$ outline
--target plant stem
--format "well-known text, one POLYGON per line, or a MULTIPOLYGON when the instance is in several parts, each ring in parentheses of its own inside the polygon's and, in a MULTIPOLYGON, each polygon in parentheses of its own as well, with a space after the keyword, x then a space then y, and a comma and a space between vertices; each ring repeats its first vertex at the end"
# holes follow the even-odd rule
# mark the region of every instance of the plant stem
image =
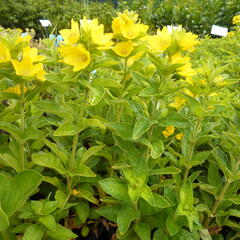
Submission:
MULTIPOLYGON (((20 127, 23 134, 25 127, 25 103, 24 88, 25 86, 23 85, 25 84, 21 85, 21 102, 20 106, 21 110, 20 111, 20 116, 21 118, 20 127)), ((24 146, 24 142, 20 142, 20 165, 23 170, 25 169, 25 161, 24 146)))
POLYGON ((187 166, 186 170, 184 174, 183 183, 185 183, 187 179, 189 172, 190 168, 188 164, 190 162, 191 162, 193 156, 194 150, 197 140, 197 136, 199 129, 201 120, 200 122, 199 118, 196 123, 195 128, 194 130, 192 139, 189 153, 187 161, 187 166))
MULTIPOLYGON (((123 71, 124 69, 123 77, 121 81, 121 82, 123 85, 124 86, 122 90, 121 89, 120 98, 121 99, 123 98, 123 94, 125 90, 125 84, 127 69, 127 57, 124 62, 124 66, 123 71)), ((117 104, 117 108, 116 121, 119 122, 120 122, 121 118, 122 109, 123 109, 121 104, 120 106, 118 105, 117 104)))
MULTIPOLYGON (((214 216, 215 213, 223 199, 225 194, 227 191, 229 187, 232 182, 232 178, 231 175, 227 180, 222 189, 222 190, 216 199, 210 212, 210 214, 205 220, 203 224, 204 227, 207 229, 211 221, 214 216)), ((237 174, 240 163, 240 160, 238 160, 232 171, 233 172, 233 176, 237 174)))
MULTIPOLYGON (((73 172, 74 168, 74 166, 76 155, 77 148, 78 142, 79 137, 80 133, 78 133, 74 135, 73 140, 72 147, 71 156, 69 164, 69 171, 72 172, 73 172)), ((85 90, 83 106, 82 107, 77 120, 77 124, 78 124, 79 120, 84 116, 86 108, 86 104, 88 95, 88 90, 85 90)), ((70 192, 72 187, 72 178, 70 177, 69 176, 67 186, 68 192, 70 192)))
POLYGON ((8 233, 6 231, 2 231, 1 234, 3 238, 3 240, 10 240, 8 233))

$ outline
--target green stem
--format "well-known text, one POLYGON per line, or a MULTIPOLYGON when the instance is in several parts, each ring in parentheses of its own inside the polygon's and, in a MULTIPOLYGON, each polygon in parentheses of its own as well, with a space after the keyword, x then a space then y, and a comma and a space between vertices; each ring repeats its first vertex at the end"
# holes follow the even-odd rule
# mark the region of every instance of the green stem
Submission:
MULTIPOLYGON (((23 85, 25 84, 21 85, 21 102, 20 109, 21 107, 20 112, 20 121, 21 119, 20 125, 21 131, 24 132, 25 128, 25 103, 24 88, 25 86, 23 85)), ((25 161, 24 146, 24 142, 20 142, 20 165, 22 169, 25 169, 25 161)))
POLYGON ((197 140, 197 136, 200 126, 201 121, 198 119, 195 126, 192 139, 189 153, 187 161, 187 164, 183 179, 183 183, 184 183, 188 180, 187 179, 189 172, 190 168, 189 166, 189 162, 191 162, 193 155, 195 147, 197 140))
POLYGON ((2 231, 1 234, 3 238, 3 240, 10 240, 8 233, 6 231, 2 231))
MULTIPOLYGON (((78 142, 79 137, 80 133, 78 133, 74 135, 73 140, 72 147, 71 156, 69 164, 69 171, 72 172, 73 172, 74 168, 74 166, 76 155, 77 148, 78 142)), ((86 108, 86 104, 88 95, 88 90, 85 90, 84 100, 83 105, 80 112, 77 120, 77 124, 79 124, 79 120, 84 116, 86 108)), ((72 179, 70 176, 68 179, 67 186, 69 194, 71 192, 72 184, 72 179)))
MULTIPOLYGON (((224 199, 224 196, 227 191, 229 187, 232 182, 232 177, 229 177, 226 182, 222 189, 222 190, 218 196, 217 197, 214 203, 210 212, 210 214, 205 220, 203 224, 204 227, 207 229, 211 221, 215 214, 215 213, 223 199, 224 199)), ((238 169, 240 164, 240 160, 238 160, 232 171, 233 173, 233 177, 238 171, 238 169)))
MULTIPOLYGON (((121 89, 120 97, 118 98, 122 99, 123 98, 123 94, 125 90, 125 84, 127 69, 127 58, 125 58, 123 70, 124 70, 123 77, 121 82, 124 86, 122 90, 121 89)), ((118 105, 117 104, 117 108, 116 121, 119 122, 120 122, 121 118, 122 109, 123 109, 121 104, 120 106, 118 105)))

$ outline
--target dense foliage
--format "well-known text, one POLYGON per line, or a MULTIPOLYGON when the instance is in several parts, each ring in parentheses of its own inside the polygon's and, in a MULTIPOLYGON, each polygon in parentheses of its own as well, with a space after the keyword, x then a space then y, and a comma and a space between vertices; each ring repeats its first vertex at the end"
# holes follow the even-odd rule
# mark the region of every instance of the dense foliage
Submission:
POLYGON ((31 36, 27 35, 22 36, 20 30, 0 29, 0 213, 0 240, 7 240, 69 240, 99 234, 99 225, 103 224, 108 229, 112 226, 117 227, 113 239, 134 240, 186 240, 233 240, 239 238, 240 228, 239 222, 240 212, 239 190, 240 172, 240 130, 239 71, 236 67, 235 59, 239 42, 240 16, 234 17, 235 33, 225 39, 221 39, 222 48, 213 51, 211 46, 219 42, 199 41, 198 36, 179 27, 171 32, 165 27, 153 34, 148 34, 149 26, 140 21, 137 14, 126 10, 112 20, 112 33, 105 33, 104 26, 95 19, 90 21, 84 17, 80 22, 72 20, 71 27, 60 31, 65 41, 56 48, 54 40, 44 39, 37 48, 32 47, 31 36), (222 49, 227 40, 233 47, 222 57, 222 49))
POLYGON ((28 0, 0 0, 0 25, 6 28, 9 27, 13 28, 15 27, 23 29, 30 28, 34 28, 40 38, 47 34, 43 28, 39 25, 39 19, 48 19, 53 23, 53 27, 49 28, 48 34, 53 30, 55 34, 59 30, 63 28, 69 27, 70 18, 81 19, 86 16, 90 19, 97 17, 104 24, 106 29, 110 31, 111 25, 112 17, 116 16, 117 12, 122 11, 127 8, 138 12, 143 22, 149 25, 151 29, 162 27, 168 25, 181 25, 186 29, 200 35, 205 35, 210 33, 212 24, 217 24, 221 26, 232 27, 231 21, 232 17, 240 12, 240 7, 239 0, 164 0, 135 0, 127 1, 119 0, 116 8, 115 1, 108 0, 104 1, 80 0, 82 1, 72 0, 46 0, 42 1, 28 0))

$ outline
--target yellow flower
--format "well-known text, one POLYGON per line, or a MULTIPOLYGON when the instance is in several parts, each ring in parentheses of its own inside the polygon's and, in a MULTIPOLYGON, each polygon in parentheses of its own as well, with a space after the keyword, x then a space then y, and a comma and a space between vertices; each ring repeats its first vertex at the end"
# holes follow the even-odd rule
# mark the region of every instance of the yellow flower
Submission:
POLYGON ((235 32, 233 31, 229 31, 231 32, 228 32, 227 36, 229 37, 233 37, 235 34, 235 32))
POLYGON ((76 196, 76 195, 80 192, 75 189, 72 190, 72 195, 76 196))
POLYGON ((90 53, 80 44, 79 44, 75 46, 61 46, 59 49, 60 52, 63 58, 63 62, 66 64, 73 66, 73 71, 78 71, 86 68, 90 63, 90 53))
POLYGON ((232 22, 234 25, 240 24, 240 15, 237 15, 233 17, 232 22))
POLYGON ((186 100, 183 98, 179 96, 176 96, 174 100, 175 101, 171 103, 170 106, 176 108, 178 111, 180 109, 185 102, 186 100))
POLYGON ((0 43, 0 63, 9 62, 11 58, 10 52, 8 47, 4 44, 1 42, 0 43))
POLYGON ((113 43, 111 40, 113 36, 113 34, 112 33, 108 33, 104 34, 104 27, 102 24, 93 28, 92 29, 91 33, 92 41, 93 43, 99 46, 99 49, 107 49, 111 47, 113 43))
POLYGON ((167 138, 173 134, 175 130, 175 127, 173 126, 167 126, 165 130, 163 131, 162 132, 165 138, 167 138))
POLYGON ((175 138, 180 141, 182 139, 183 135, 183 133, 178 133, 180 134, 176 134, 175 138))
POLYGON ((112 29, 114 33, 114 34, 119 35, 121 34, 121 20, 118 18, 114 18, 112 22, 112 29))
POLYGON ((123 13, 118 13, 118 17, 114 18, 112 24, 113 33, 116 35, 122 35, 125 39, 132 40, 146 33, 149 27, 148 26, 148 25, 141 24, 138 19, 138 15, 136 14, 132 11, 125 10, 123 13))
POLYGON ((129 57, 127 61, 127 65, 128 67, 132 66, 134 62, 138 60, 143 56, 144 52, 145 51, 141 51, 139 52, 133 56, 129 57))
POLYGON ((146 41, 147 40, 149 44, 149 48, 154 52, 164 51, 170 47, 171 43, 171 35, 168 30, 167 27, 164 27, 161 32, 158 28, 157 33, 157 35, 149 36, 146 37, 146 41))
MULTIPOLYGON (((19 85, 15 85, 17 86, 9 87, 10 88, 6 89, 6 92, 14 93, 18 95, 22 94, 21 93, 21 86, 19 85)), ((27 92, 27 88, 25 86, 23 92, 26 93, 27 92)))
POLYGON ((74 44, 78 42, 80 38, 79 24, 72 19, 71 22, 71 29, 64 29, 60 31, 59 31, 62 36, 64 40, 64 43, 67 44, 74 44))
POLYGON ((80 27, 81 31, 82 31, 86 34, 90 34, 93 28, 97 27, 98 25, 98 19, 95 18, 95 19, 90 20, 86 18, 86 17, 85 15, 81 21, 80 19, 80 27))
POLYGON ((32 49, 29 47, 25 47, 23 50, 23 57, 21 61, 15 60, 11 60, 12 63, 14 67, 16 74, 24 77, 28 77, 30 78, 35 77, 39 80, 43 81, 45 80, 44 75, 45 75, 45 71, 43 69, 43 64, 41 63, 33 64, 36 62, 38 62, 43 59, 43 57, 38 55, 36 49, 32 49))
POLYGON ((40 55, 38 55, 38 49, 36 48, 32 48, 28 46, 24 48, 23 51, 23 58, 30 58, 32 62, 40 62, 45 59, 45 57, 40 55))
POLYGON ((121 32, 124 38, 132 40, 136 38, 140 35, 147 32, 147 31, 149 27, 147 25, 141 24, 140 23, 136 24, 131 20, 130 19, 127 23, 123 24, 121 24, 121 32))
POLYGON ((114 48, 113 46, 113 51, 118 55, 122 57, 128 57, 130 55, 134 48, 133 45, 132 41, 128 41, 126 42, 121 42, 116 44, 114 48))
POLYGON ((190 32, 186 33, 184 33, 181 37, 178 42, 178 44, 181 49, 181 50, 186 51, 192 51, 195 45, 197 45, 199 43, 198 36, 194 34, 193 34, 190 32))
POLYGON ((31 35, 27 35, 25 36, 18 36, 15 42, 15 46, 16 45, 20 43, 29 43, 32 38, 31 35))
POLYGON ((184 65, 178 68, 177 69, 177 73, 182 76, 187 77, 193 76, 197 72, 192 68, 192 64, 190 62, 190 58, 188 57, 183 57, 179 52, 171 57, 171 63, 174 64, 182 64, 184 65))

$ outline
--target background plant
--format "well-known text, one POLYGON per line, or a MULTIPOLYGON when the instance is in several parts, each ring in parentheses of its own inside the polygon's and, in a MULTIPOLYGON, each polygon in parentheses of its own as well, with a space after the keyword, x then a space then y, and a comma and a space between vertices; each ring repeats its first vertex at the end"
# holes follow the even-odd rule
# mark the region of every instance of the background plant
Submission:
MULTIPOLYGON (((0 30, 0 76, 1 82, 0 145, 0 179, 0 229, 2 239, 72 239, 78 236, 84 237, 97 231, 97 226, 102 222, 109 227, 111 225, 117 226, 116 235, 118 239, 148 240, 153 239, 224 239, 231 240, 239 238, 239 146, 239 114, 238 71, 233 60, 238 47, 236 39, 231 40, 234 47, 227 56, 222 57, 222 50, 216 51, 202 47, 209 42, 200 43, 197 36, 183 29, 179 28, 171 33, 165 28, 158 30, 156 34, 147 34, 148 26, 142 23, 135 12, 125 11, 118 14, 112 23, 113 33, 106 34, 103 27, 96 19, 89 21, 85 18, 80 22, 72 20, 70 28, 61 30, 64 40, 60 47, 54 47, 54 40, 44 39, 40 49, 29 48, 30 36, 20 36, 21 32, 17 30, 0 30), (231 69, 237 69, 229 71, 228 65, 233 62, 231 69)), ((228 39, 221 39, 224 45, 228 39)))

